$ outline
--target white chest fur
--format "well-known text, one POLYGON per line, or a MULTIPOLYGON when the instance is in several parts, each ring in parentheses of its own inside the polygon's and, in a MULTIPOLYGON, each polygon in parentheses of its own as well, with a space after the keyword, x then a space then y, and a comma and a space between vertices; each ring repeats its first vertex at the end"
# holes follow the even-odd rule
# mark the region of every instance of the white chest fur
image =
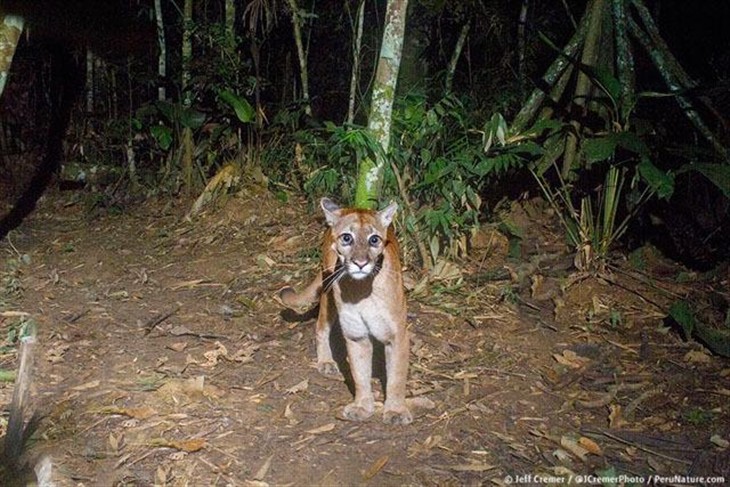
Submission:
POLYGON ((396 321, 397 317, 393 316, 390 308, 386 303, 390 296, 383 296, 378 291, 378 286, 372 286, 368 282, 357 281, 349 283, 343 283, 342 289, 338 285, 335 291, 335 301, 338 312, 338 316, 343 333, 346 337, 355 340, 361 339, 370 335, 382 343, 387 343, 391 341, 396 331, 396 321), (352 284, 359 289, 350 289, 348 284, 352 284))

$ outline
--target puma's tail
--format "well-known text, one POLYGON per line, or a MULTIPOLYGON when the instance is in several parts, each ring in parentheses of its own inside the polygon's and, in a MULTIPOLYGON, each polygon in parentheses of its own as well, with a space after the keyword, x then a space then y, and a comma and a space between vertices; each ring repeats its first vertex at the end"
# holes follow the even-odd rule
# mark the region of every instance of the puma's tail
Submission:
POLYGON ((291 309, 299 309, 308 307, 318 303, 320 297, 322 286, 322 274, 320 271, 313 281, 305 288, 301 292, 297 293, 292 287, 288 286, 281 289, 278 294, 281 301, 285 306, 291 309))

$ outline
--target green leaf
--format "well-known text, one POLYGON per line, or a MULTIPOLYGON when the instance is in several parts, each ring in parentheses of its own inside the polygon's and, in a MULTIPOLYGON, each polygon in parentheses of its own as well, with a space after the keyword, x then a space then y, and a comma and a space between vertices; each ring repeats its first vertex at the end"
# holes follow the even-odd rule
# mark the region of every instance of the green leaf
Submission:
POLYGON ((697 320, 689 304, 685 301, 676 301, 671 306, 669 310, 669 316, 675 320, 682 328, 686 338, 695 337, 701 341, 713 352, 724 357, 730 357, 730 334, 725 331, 713 328, 697 320))
POLYGON ((206 118, 205 114, 201 112, 191 108, 184 108, 179 111, 179 122, 183 127, 188 128, 194 130, 200 128, 204 123, 206 118))
POLYGON ((621 84, 617 78, 607 69, 600 67, 590 69, 586 66, 584 70, 590 76, 591 76, 614 102, 619 99, 621 91, 621 84))
POLYGON ((218 92, 218 96, 226 103, 233 108, 239 121, 243 123, 252 123, 255 119, 255 110, 246 99, 229 90, 222 90, 218 92))
POLYGON ((669 310, 669 316, 675 320, 682 328, 686 338, 690 338, 695 330, 696 322, 694 315, 689 305, 686 301, 675 301, 671 306, 669 310))
POLYGON ((665 172, 659 169, 647 158, 643 158, 637 167, 639 173, 659 198, 667 199, 673 194, 674 188, 674 177, 671 173, 665 172))
POLYGON ((172 143, 172 132, 171 128, 165 125, 154 125, 150 128, 150 132, 152 136, 156 141, 158 145, 162 150, 167 151, 170 147, 172 143))
POLYGON ((641 138, 636 134, 632 132, 620 132, 614 135, 614 136, 618 145, 645 158, 649 158, 651 154, 649 148, 641 138))
POLYGON ((582 147, 588 163, 603 161, 612 157, 615 151, 617 142, 614 137, 609 135, 608 137, 593 138, 585 140, 582 147))
POLYGON ((533 141, 526 141, 513 148, 514 152, 524 155, 533 156, 541 156, 544 152, 543 147, 533 141))
POLYGON ((704 175, 709 180, 719 189, 720 189, 726 198, 730 198, 730 165, 719 163, 715 164, 711 163, 702 163, 700 164, 687 164, 681 167, 678 171, 678 173, 691 171, 696 171, 704 175))

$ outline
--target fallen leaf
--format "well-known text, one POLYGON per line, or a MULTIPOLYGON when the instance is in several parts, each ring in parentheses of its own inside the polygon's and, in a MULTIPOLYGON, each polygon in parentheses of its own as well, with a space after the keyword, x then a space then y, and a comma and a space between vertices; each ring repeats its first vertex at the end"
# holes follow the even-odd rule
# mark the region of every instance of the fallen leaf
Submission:
POLYGON ((726 449, 730 446, 730 442, 719 435, 715 434, 710 437, 710 442, 719 447, 722 449, 726 449))
POLYGON ((170 349, 177 352, 181 352, 185 350, 187 348, 188 344, 187 342, 174 342, 166 347, 170 349))
POLYGON ((497 467, 493 465, 478 463, 468 464, 444 465, 440 465, 439 467, 448 469, 459 472, 482 472, 495 469, 497 467))
POLYGON ((571 438, 564 436, 560 438, 560 445, 578 458, 584 462, 589 452, 577 442, 571 438))
POLYGON ((585 365, 589 360, 581 356, 570 350, 565 350, 560 354, 553 354, 553 358, 560 364, 573 368, 579 368, 585 365))
POLYGON ((263 464, 255 474, 252 478, 257 481, 261 481, 265 477, 269 470, 271 466, 272 460, 274 456, 273 454, 267 458, 263 464))
POLYGON ((685 354, 683 358, 686 362, 693 363, 699 363, 706 364, 711 362, 711 357, 707 354, 702 351, 696 350, 691 350, 685 354))
POLYGON ((609 405, 609 411, 610 409, 609 418, 609 428, 616 429, 621 427, 627 423, 623 418, 622 411, 622 407, 619 405, 609 405))
POLYGON ((589 452, 595 455, 599 456, 603 455, 601 447, 594 441, 591 439, 583 436, 578 439, 578 444, 589 452))
POLYGON ((157 414, 156 410, 150 407, 128 408, 110 406, 99 409, 99 413, 101 414, 124 415, 136 419, 146 419, 157 414))
POLYGON ((289 422, 289 424, 293 426, 294 425, 298 424, 299 421, 297 421, 293 412, 291 408, 291 403, 288 403, 285 408, 283 415, 289 422))
POLYGON ((84 384, 71 388, 71 390, 78 391, 83 391, 95 388, 99 386, 101 381, 97 380, 93 380, 84 384))
POLYGON ((293 394, 307 390, 309 384, 308 379, 306 379, 302 381, 289 388, 284 391, 288 394, 293 394))
POLYGON ((169 333, 174 336, 189 335, 195 335, 195 333, 187 327, 183 325, 177 325, 170 330, 169 333))
POLYGON ((65 343, 60 342, 56 342, 51 344, 45 355, 46 359, 47 360, 52 363, 59 363, 64 361, 64 354, 69 350, 69 345, 65 343))
POLYGON ((409 408, 418 409, 430 410, 436 408, 436 404, 432 400, 427 398, 428 397, 420 396, 419 397, 407 398, 406 400, 406 404, 409 408))
POLYGON ((227 348, 223 344, 218 341, 216 341, 214 345, 216 348, 213 350, 208 351, 203 354, 207 361, 207 362, 200 364, 201 367, 212 367, 216 366, 219 361, 219 358, 227 358, 228 354, 227 348))
POLYGON ((335 423, 328 423, 328 424, 321 426, 321 427, 306 431, 306 433, 311 434, 319 434, 327 432, 334 430, 335 426, 335 423))
POLYGON ((236 351, 232 356, 226 357, 228 360, 239 363, 245 363, 252 362, 254 353, 259 349, 259 345, 252 342, 249 342, 244 345, 244 347, 236 351))
POLYGON ((365 480, 369 480, 373 478, 389 461, 389 455, 384 455, 376 460, 362 475, 365 480))
POLYGON ((571 458, 569 453, 564 450, 564 449, 559 448, 554 451, 553 452, 553 456, 561 462, 563 463, 567 463, 573 460, 571 458))
POLYGON ((171 448, 189 453, 201 450, 206 446, 206 441, 202 438, 197 438, 186 440, 176 441, 178 440, 169 440, 162 438, 155 438, 150 440, 149 446, 154 447, 162 447, 171 448))
POLYGON ((207 282, 205 279, 195 279, 197 280, 182 281, 172 285, 171 288, 173 290, 177 290, 183 288, 192 288, 200 284, 207 282))
POLYGON ((167 483, 167 479, 170 472, 170 467, 164 468, 166 467, 160 466, 157 468, 156 475, 157 483, 163 485, 167 483))

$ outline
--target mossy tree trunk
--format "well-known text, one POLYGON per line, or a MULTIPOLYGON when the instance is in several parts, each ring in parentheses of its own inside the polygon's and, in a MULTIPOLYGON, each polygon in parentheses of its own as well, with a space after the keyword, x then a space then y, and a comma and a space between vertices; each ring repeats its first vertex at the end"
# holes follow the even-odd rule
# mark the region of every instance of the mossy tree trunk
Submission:
POLYGON ((304 112, 311 117, 312 113, 309 92, 307 58, 307 54, 304 48, 304 43, 302 39, 301 24, 301 15, 296 0, 289 0, 289 4, 291 11, 293 29, 295 42, 300 68, 300 78, 302 86, 302 98, 304 105, 304 112))
POLYGON ((158 46, 159 50, 158 57, 158 101, 165 101, 167 97, 165 83, 166 85, 167 67, 167 46, 166 41, 162 7, 162 0, 155 0, 154 4, 157 33, 158 46))
POLYGON ((7 81, 8 75, 12 60, 24 26, 24 19, 16 15, 4 15, 0 11, 0 95, 2 95, 7 81))
MULTIPOLYGON (((183 30, 181 51, 182 57, 182 65, 181 74, 183 97, 183 107, 190 108, 192 104, 192 92, 190 84, 191 76, 192 46, 193 16, 193 0, 185 0, 183 11, 183 30)), ((182 129, 181 152, 181 161, 182 179, 185 192, 189 194, 193 192, 193 169, 194 165, 193 156, 194 150, 192 129, 186 126, 182 129)))
POLYGON ((385 25, 377 69, 373 87, 368 124, 369 129, 382 150, 378 151, 374 160, 365 157, 360 163, 356 189, 355 206, 359 208, 372 208, 376 206, 379 195, 390 142, 392 111, 403 47, 408 0, 388 0, 385 21, 385 25))

